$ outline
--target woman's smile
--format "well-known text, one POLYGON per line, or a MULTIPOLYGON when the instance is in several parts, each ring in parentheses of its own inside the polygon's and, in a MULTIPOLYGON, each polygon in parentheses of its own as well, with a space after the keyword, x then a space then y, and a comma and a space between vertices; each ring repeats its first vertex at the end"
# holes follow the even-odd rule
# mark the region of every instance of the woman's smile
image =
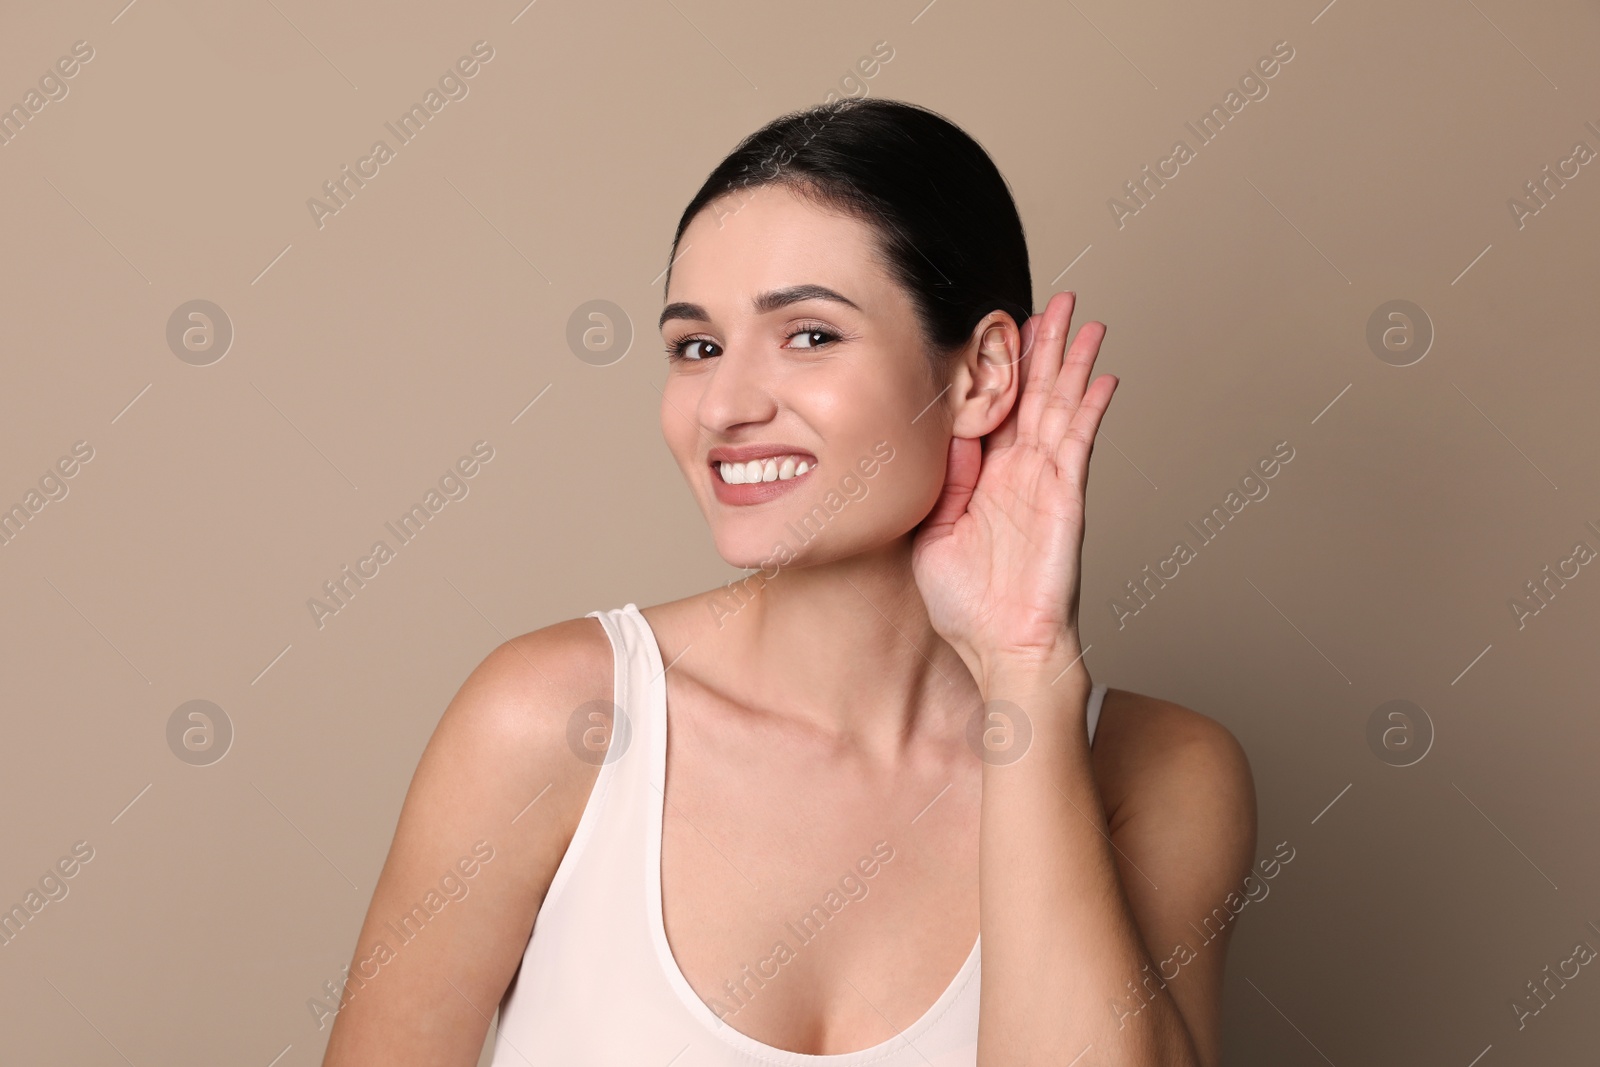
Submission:
POLYGON ((714 493, 720 502, 730 505, 746 505, 764 502, 791 490, 817 466, 817 458, 808 452, 782 445, 772 446, 745 446, 737 448, 720 447, 712 449, 708 455, 708 466, 714 493))

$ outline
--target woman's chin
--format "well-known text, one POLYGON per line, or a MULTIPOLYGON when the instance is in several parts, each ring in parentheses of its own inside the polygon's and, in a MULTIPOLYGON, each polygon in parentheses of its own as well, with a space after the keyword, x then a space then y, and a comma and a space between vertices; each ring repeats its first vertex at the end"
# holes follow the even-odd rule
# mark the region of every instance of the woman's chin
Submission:
POLYGON ((752 571, 764 571, 769 577, 776 570, 788 565, 797 558, 786 538, 775 532, 769 537, 745 535, 734 538, 718 538, 716 544, 718 555, 730 566, 752 571))

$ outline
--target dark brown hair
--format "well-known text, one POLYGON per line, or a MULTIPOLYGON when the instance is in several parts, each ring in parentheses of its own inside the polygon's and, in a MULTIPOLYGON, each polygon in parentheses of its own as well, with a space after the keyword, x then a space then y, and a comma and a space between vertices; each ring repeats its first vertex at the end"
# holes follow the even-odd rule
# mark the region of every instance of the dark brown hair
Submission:
POLYGON ((885 265, 912 298, 933 363, 965 343, 979 320, 995 309, 1006 311, 1020 328, 1032 314, 1031 276, 1024 232, 1010 189, 986 151, 957 125, 928 109, 896 99, 849 99, 785 114, 743 139, 711 173, 682 213, 673 241, 669 265, 688 226, 699 212, 720 198, 770 184, 783 184, 823 205, 860 219, 875 228, 885 265))

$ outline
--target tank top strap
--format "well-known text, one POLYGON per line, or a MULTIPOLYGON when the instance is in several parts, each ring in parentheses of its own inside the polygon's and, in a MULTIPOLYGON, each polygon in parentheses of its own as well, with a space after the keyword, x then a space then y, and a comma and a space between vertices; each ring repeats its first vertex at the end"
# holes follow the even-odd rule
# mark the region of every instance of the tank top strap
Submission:
POLYGON ((1087 703, 1087 731, 1090 745, 1092 746, 1104 698, 1108 688, 1107 683, 1095 683, 1092 688, 1087 703))
POLYGON ((612 707, 609 715, 590 716, 590 732, 574 742, 574 748, 584 750, 579 757, 602 763, 602 775, 611 774, 613 790, 638 779, 642 782, 650 775, 646 757, 661 726, 655 722, 657 708, 662 702, 656 699, 655 686, 662 684, 659 654, 653 633, 633 602, 622 607, 587 613, 599 621, 611 642, 613 657, 612 707))
POLYGON ((653 639, 633 602, 623 607, 586 613, 599 622, 612 646, 613 677, 611 707, 593 701, 576 708, 568 721, 568 746, 578 759, 601 765, 575 831, 548 889, 541 913, 555 912, 562 892, 579 872, 609 865, 616 876, 615 859, 617 852, 637 854, 644 842, 651 791, 649 757, 661 726, 654 722, 652 690, 656 653, 653 639))

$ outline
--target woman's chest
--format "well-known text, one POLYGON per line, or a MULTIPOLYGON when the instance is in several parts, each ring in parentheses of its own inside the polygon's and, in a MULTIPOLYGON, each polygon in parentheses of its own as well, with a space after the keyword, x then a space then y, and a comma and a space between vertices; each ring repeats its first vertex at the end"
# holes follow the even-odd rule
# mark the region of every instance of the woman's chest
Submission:
POLYGON ((675 963, 696 995, 727 1025, 770 1046, 814 1055, 855 1051, 886 1041, 921 1019, 947 991, 972 954, 978 933, 978 816, 981 784, 977 771, 932 759, 884 770, 801 750, 742 748, 725 736, 720 745, 670 751, 662 820, 661 877, 663 923, 675 963))

